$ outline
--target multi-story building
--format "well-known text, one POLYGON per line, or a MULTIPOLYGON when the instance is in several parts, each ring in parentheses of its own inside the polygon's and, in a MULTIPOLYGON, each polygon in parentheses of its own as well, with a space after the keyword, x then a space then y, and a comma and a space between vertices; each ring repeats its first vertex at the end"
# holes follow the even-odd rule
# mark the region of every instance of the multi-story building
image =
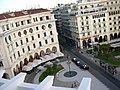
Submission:
MULTIPOLYGON (((60 14, 62 23, 61 25, 62 27, 62 32, 65 33, 61 35, 64 35, 67 39, 67 41, 70 41, 70 44, 74 45, 81 48, 81 49, 91 47, 91 44, 101 43, 99 44, 107 43, 111 43, 120 41, 120 0, 78 0, 78 3, 74 3, 63 5, 59 8, 60 7, 56 7, 62 10, 60 10, 61 16, 60 14), (72 42, 74 43, 71 43, 72 42)), ((53 12, 55 12, 54 9, 53 12)))
POLYGON ((11 12, 0 14, 0 67, 4 69, 9 76, 10 77, 12 77, 21 71, 25 65, 26 65, 30 62, 33 62, 35 58, 36 59, 40 59, 42 62, 49 61, 49 59, 45 57, 49 57, 51 53, 55 55, 58 52, 60 52, 59 47, 58 38, 58 34, 56 30, 56 26, 55 23, 56 19, 54 19, 54 15, 49 12, 51 11, 44 9, 29 9, 31 10, 26 10, 15 12, 11 12), (49 55, 48 56, 44 57, 45 55, 49 55), (42 60, 43 58, 44 60, 42 60), (45 60, 46 58, 47 60, 45 60))

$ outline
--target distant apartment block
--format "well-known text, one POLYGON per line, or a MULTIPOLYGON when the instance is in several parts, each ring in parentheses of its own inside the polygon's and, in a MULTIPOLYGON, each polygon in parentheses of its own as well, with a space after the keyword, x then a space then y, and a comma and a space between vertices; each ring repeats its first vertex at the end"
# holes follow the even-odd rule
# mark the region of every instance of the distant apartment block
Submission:
POLYGON ((53 13, 55 14, 55 18, 59 20, 56 21, 57 25, 57 29, 59 33, 60 31, 60 35, 65 37, 67 42, 73 46, 79 47, 82 49, 91 47, 91 45, 99 43, 99 44, 108 43, 113 43, 120 42, 120 0, 78 0, 77 3, 66 4, 64 5, 61 4, 57 7, 53 9, 53 13))

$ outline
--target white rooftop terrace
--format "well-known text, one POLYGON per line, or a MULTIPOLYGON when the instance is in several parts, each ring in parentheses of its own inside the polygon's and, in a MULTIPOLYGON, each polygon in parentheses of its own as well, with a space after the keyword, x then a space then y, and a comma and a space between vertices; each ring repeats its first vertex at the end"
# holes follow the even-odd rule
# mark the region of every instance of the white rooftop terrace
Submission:
POLYGON ((54 78, 54 76, 48 76, 39 84, 35 84, 25 83, 24 81, 26 74, 27 73, 19 73, 18 75, 11 79, 6 79, 2 78, 2 77, 5 72, 5 70, 0 70, 0 90, 90 90, 91 86, 91 78, 83 78, 81 82, 79 87, 77 88, 68 88, 64 87, 52 86, 54 78))

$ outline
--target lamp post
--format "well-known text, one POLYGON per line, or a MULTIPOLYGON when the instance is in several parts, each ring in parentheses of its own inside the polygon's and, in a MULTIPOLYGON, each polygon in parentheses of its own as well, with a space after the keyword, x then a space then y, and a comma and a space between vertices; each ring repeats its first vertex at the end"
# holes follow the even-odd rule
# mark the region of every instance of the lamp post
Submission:
POLYGON ((71 75, 70 66, 71 62, 70 61, 70 56, 67 56, 68 61, 67 62, 68 67, 69 71, 70 76, 71 75))

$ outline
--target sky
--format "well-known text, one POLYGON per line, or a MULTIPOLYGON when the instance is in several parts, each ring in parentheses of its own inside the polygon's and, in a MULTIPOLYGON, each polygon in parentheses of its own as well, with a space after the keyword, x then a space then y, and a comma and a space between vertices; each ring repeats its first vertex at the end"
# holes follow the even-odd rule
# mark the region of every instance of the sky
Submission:
POLYGON ((52 8, 56 6, 57 6, 58 2, 60 4, 72 3, 70 2, 74 3, 77 1, 75 0, 0 0, 0 13, 11 11, 16 11, 26 9, 35 8, 39 8, 37 7, 42 8, 52 8))

